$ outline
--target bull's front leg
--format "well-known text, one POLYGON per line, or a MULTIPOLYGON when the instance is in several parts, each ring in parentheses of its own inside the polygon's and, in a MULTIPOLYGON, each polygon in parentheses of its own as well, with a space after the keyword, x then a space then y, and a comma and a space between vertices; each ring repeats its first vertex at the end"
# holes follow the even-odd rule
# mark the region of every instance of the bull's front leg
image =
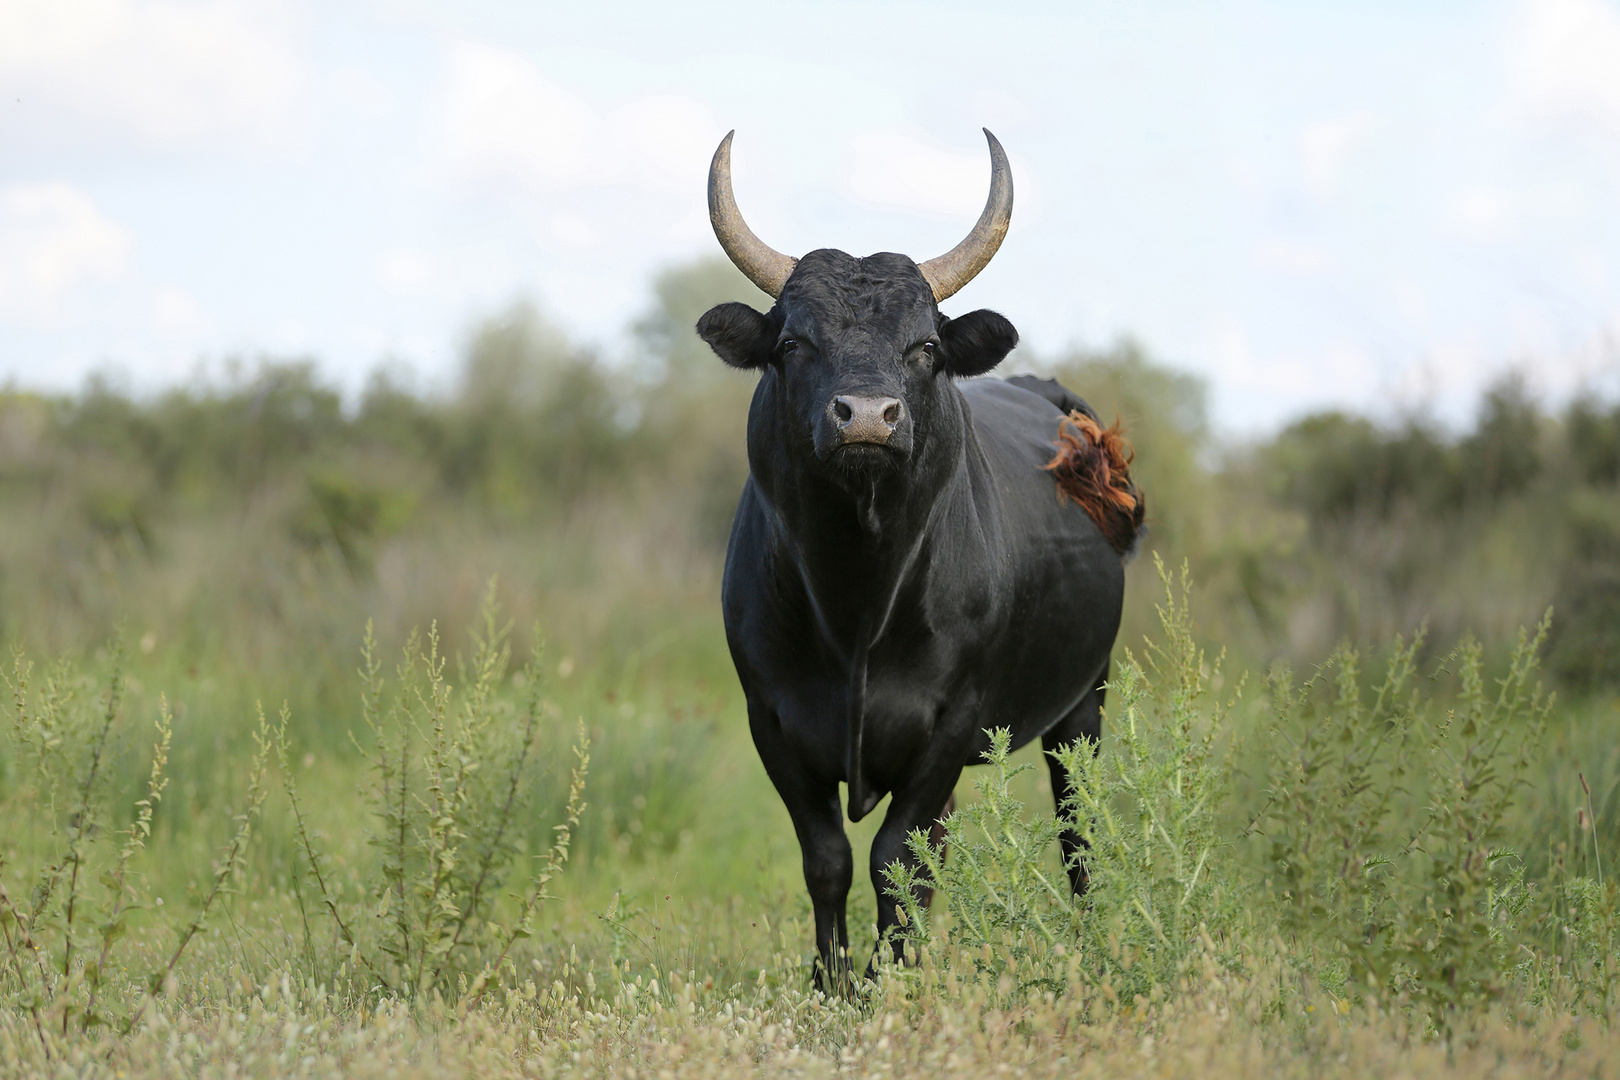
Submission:
POLYGON ((785 743, 777 716, 767 708, 749 700, 750 729, 763 765, 790 814, 802 853, 804 877, 814 913, 817 955, 814 977, 817 987, 827 994, 846 993, 850 985, 849 939, 846 921, 847 899, 853 877, 852 851, 844 830, 837 781, 826 781, 813 775, 785 743))

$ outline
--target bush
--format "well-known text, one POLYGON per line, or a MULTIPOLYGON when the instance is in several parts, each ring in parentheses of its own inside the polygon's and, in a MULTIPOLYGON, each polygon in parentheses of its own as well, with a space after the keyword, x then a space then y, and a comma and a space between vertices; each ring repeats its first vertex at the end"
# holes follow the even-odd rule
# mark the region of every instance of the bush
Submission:
POLYGON ((469 1006, 480 998, 491 978, 508 969, 512 945, 531 934, 534 913, 568 858, 573 831, 579 826, 589 752, 581 722, 564 817, 531 873, 524 873, 523 822, 530 800, 530 756, 543 715, 539 640, 524 673, 528 696, 520 715, 496 693, 509 663, 508 627, 498 624, 491 581, 470 667, 461 673, 465 690, 458 694, 447 680, 436 628, 407 642, 394 681, 385 679, 369 626, 364 640, 362 712, 372 781, 366 797, 373 822, 365 841, 379 853, 377 870, 361 896, 347 897, 303 809, 287 758, 284 717, 278 747, 308 881, 300 885, 299 902, 311 964, 319 963, 302 887, 312 887, 312 902, 331 921, 348 957, 332 978, 362 974, 373 991, 409 1000, 438 997, 469 1006), (503 907, 500 890, 511 883, 519 889, 503 907))
POLYGON ((1323 943, 1324 960, 1348 962, 1340 994, 1400 995, 1441 1031, 1450 1032, 1459 1017, 1501 997, 1523 944, 1531 895, 1516 853, 1504 847, 1507 817, 1541 737, 1552 702, 1532 680, 1550 620, 1544 619, 1533 635, 1522 633, 1507 674, 1488 692, 1478 643, 1465 642, 1446 663, 1459 684, 1455 704, 1443 711, 1413 686, 1418 639, 1396 645, 1382 682, 1368 700, 1361 686, 1357 653, 1343 647, 1302 693, 1296 693, 1283 672, 1273 682, 1277 715, 1272 802, 1263 819, 1288 926, 1323 943))
POLYGON ((1145 668, 1128 650, 1108 688, 1113 696, 1100 749, 1078 744, 1056 752, 1074 781, 1057 816, 1028 820, 1011 794, 1011 780, 1033 765, 1008 766, 1009 732, 993 731, 986 759, 993 772, 978 784, 980 800, 945 819, 950 861, 918 830, 907 840, 921 867, 913 872, 897 863, 887 871, 891 893, 903 904, 910 939, 920 947, 936 936, 915 886, 931 884, 950 909, 945 953, 970 960, 974 974, 1014 1001, 1034 990, 1058 993, 1077 982, 1112 1000, 1159 999, 1199 961, 1228 959, 1225 948, 1243 917, 1241 875, 1233 873, 1229 842, 1220 827, 1227 800, 1228 750, 1221 745, 1231 704, 1214 701, 1210 687, 1220 668, 1198 648, 1187 604, 1190 588, 1185 567, 1178 586, 1159 563, 1166 599, 1159 609, 1162 643, 1149 643, 1145 668), (1060 830, 1075 829, 1087 842, 1084 864, 1091 884, 1082 897, 1072 896, 1067 875, 1047 861, 1060 830))
MULTIPOLYGON (((1211 694, 1220 668, 1199 649, 1187 608, 1186 570, 1159 609, 1161 633, 1141 664, 1128 651, 1112 682, 1101 750, 1076 745, 1057 753, 1075 781, 1056 819, 1028 816, 1012 793, 1016 776, 1033 765, 1010 765, 1008 732, 993 731, 978 800, 945 819, 950 861, 918 830, 908 840, 919 867, 886 870, 913 953, 969 982, 1000 1009, 1040 995, 1082 991, 1090 1009, 1159 1002, 1223 970, 1257 983, 1283 975, 1272 1007, 1290 1010, 1325 992, 1337 1012, 1372 1004, 1410 1014, 1430 1033, 1449 1038, 1471 1027, 1516 986, 1512 1000, 1610 1015, 1615 989, 1613 952, 1619 891, 1605 884, 1594 843, 1593 877, 1554 868, 1539 884, 1510 847, 1514 813, 1553 704, 1534 679, 1550 619, 1521 635, 1505 674, 1489 684, 1480 645, 1467 640, 1440 665, 1431 688, 1416 678, 1422 637, 1397 641, 1377 686, 1364 687, 1358 652, 1345 645, 1301 688, 1281 669, 1270 679, 1274 719, 1267 740, 1270 794, 1255 813, 1241 814, 1243 793, 1229 783, 1242 735, 1231 722, 1231 706, 1211 694), (1050 853, 1064 827, 1082 834, 1089 890, 1076 898, 1050 853), (1246 858, 1238 840, 1254 832, 1267 842, 1261 859, 1246 858), (916 899, 930 885, 945 907, 931 912, 916 899)), ((1589 795, 1581 811, 1588 830, 1595 812, 1589 795)))
POLYGON ((3 810, 9 820, 36 826, 14 832, 0 865, 17 864, 20 843, 44 837, 44 854, 30 854, 32 884, 25 898, 15 897, 0 876, 0 933, 6 949, 0 961, 0 980, 12 1009, 27 1016, 45 1057, 60 1056, 60 1041, 75 1032, 110 1026, 126 1034, 136 1026, 154 997, 165 992, 180 961, 239 870, 263 800, 272 733, 260 715, 243 808, 234 817, 234 829, 188 922, 172 928, 173 937, 143 976, 129 977, 128 965, 142 962, 126 948, 132 918, 160 910, 132 863, 145 848, 164 793, 173 722, 166 703, 160 705, 149 773, 142 797, 133 801, 129 823, 118 829, 109 780, 120 763, 113 758, 132 756, 117 736, 125 715, 123 653, 115 642, 103 693, 65 664, 54 665, 36 685, 32 665, 18 655, 7 679, 12 720, 3 751, 8 770, 3 810))

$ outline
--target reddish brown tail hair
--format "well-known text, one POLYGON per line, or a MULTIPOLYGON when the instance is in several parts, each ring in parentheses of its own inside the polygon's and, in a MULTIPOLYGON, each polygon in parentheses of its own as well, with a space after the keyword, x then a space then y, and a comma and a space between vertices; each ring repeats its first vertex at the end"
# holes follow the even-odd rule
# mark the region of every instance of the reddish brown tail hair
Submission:
POLYGON ((1144 518, 1145 500, 1130 478, 1129 469, 1134 453, 1121 431, 1119 420, 1106 430, 1093 418, 1075 409, 1060 421, 1055 456, 1043 468, 1054 473, 1059 499, 1075 501, 1087 512, 1116 551, 1123 555, 1133 547, 1144 518))

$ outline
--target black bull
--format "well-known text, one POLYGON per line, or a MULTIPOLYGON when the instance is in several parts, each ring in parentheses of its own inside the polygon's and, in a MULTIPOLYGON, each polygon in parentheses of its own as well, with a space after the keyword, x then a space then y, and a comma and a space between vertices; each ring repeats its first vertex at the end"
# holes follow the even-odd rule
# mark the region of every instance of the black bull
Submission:
MULTIPOLYGON (((1104 683, 1121 612, 1124 552, 1141 521, 1142 501, 1130 483, 1115 433, 1100 431, 1085 404, 1058 384, 1029 378, 956 380, 987 373, 1017 342, 1008 320, 987 310, 947 319, 937 308, 941 287, 907 256, 883 253, 863 259, 824 249, 787 264, 776 305, 765 315, 738 303, 716 306, 699 321, 698 331, 725 363, 761 372, 747 421, 750 470, 731 529, 722 603, 728 642, 746 699, 752 738, 799 836, 822 973, 848 971, 846 910, 854 863, 842 823, 838 784, 848 783, 848 817, 858 822, 888 793, 893 798, 869 854, 881 935, 897 924, 897 904, 884 890, 883 867, 912 861, 906 834, 931 827, 946 809, 962 769, 988 749, 987 728, 1008 727, 1015 748, 1039 737, 1047 750, 1099 735, 1104 683), (1054 441, 1066 425, 1065 450, 1054 456, 1054 441)), ((1061 843, 1075 890, 1085 888, 1078 836, 1066 832, 1061 843)), ((1068 775, 1049 755, 1055 798, 1067 791, 1068 775)))

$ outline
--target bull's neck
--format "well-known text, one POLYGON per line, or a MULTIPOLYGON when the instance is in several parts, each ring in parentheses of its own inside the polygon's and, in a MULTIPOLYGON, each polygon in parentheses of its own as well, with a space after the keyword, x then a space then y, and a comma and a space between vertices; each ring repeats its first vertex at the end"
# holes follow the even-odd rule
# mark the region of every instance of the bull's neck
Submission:
POLYGON ((973 437, 961 396, 954 386, 945 386, 945 413, 933 426, 932 437, 918 440, 912 456, 903 467, 861 484, 834 480, 814 467, 792 467, 791 447, 779 444, 770 456, 775 467, 761 485, 776 517, 775 542, 781 556, 800 574, 824 633, 835 645, 854 650, 858 636, 869 646, 900 613, 908 582, 929 569, 924 550, 945 506, 960 497, 970 482, 968 464, 973 437))

